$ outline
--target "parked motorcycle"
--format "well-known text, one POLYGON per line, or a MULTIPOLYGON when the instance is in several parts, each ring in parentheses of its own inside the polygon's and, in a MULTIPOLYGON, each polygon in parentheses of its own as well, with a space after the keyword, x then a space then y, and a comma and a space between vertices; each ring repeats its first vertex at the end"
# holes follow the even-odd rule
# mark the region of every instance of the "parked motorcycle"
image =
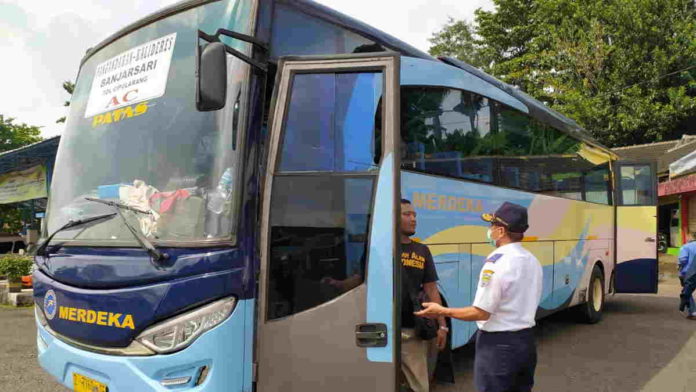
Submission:
POLYGON ((662 253, 666 253, 668 248, 668 243, 666 234, 662 233, 658 233, 658 241, 657 248, 658 252, 662 253))

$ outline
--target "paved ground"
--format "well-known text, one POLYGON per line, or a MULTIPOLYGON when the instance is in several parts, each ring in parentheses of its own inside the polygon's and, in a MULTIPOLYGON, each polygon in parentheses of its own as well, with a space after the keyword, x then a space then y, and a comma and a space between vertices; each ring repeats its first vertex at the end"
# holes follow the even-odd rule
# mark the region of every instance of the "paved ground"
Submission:
POLYGON ((0 307, 0 392, 60 392, 67 391, 50 376, 39 367, 36 357, 36 334, 33 308, 18 309, 6 307, 0 307))
MULTIPOLYGON (((559 313, 541 321, 537 328, 539 360, 536 375, 536 391, 592 392, 683 392, 696 390, 696 321, 684 319, 677 311, 679 289, 679 281, 672 274, 674 266, 661 264, 661 279, 658 295, 617 295, 609 298, 606 304, 604 318, 599 324, 591 325, 576 323, 572 310, 559 313)), ((454 385, 438 385, 435 392, 473 392, 473 351, 469 346, 454 352, 456 376, 454 385)))
MULTIPOLYGON (((694 391, 696 383, 696 321, 685 320, 676 312, 679 283, 670 273, 671 268, 661 268, 666 273, 661 282, 659 295, 616 295, 607 302, 603 321, 596 325, 577 324, 568 311, 543 319, 538 328, 539 358, 536 391, 592 392, 677 392, 694 391)), ((33 310, 0 308, 0 392, 62 392, 67 391, 40 369, 36 361, 33 310)), ((470 347, 455 352, 456 385, 437 385, 436 392, 469 392, 474 390, 472 384, 472 370, 473 353, 470 347)))

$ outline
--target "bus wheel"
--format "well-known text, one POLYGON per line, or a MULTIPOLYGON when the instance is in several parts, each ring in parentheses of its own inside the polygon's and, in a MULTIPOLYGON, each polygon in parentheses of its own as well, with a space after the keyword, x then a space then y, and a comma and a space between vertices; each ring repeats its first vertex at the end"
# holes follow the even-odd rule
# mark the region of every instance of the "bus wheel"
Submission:
POLYGON ((604 276, 599 266, 595 265, 592 271, 588 291, 587 302, 579 306, 579 308, 582 321, 590 324, 598 323, 601 319, 605 300, 604 289, 604 276))

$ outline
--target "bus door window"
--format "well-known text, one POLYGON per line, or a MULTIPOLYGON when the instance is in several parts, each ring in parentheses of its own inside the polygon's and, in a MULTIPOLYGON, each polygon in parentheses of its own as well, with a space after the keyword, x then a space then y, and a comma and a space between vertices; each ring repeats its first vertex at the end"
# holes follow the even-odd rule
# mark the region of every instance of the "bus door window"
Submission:
POLYGON ((327 74, 298 74, 294 76, 277 172, 274 179, 271 201, 271 223, 267 318, 274 319, 285 317, 322 304, 361 284, 365 275, 366 246, 376 169, 374 158, 377 140, 379 102, 382 92, 382 73, 331 73, 327 74))
POLYGON ((647 165, 622 165, 620 170, 622 205, 653 205, 655 198, 654 193, 651 166, 647 165))

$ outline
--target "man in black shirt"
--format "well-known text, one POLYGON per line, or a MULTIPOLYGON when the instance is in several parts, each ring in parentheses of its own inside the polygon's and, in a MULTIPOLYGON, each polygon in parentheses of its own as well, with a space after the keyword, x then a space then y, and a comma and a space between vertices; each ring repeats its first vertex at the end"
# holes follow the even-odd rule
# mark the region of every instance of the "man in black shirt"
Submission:
MULTIPOLYGON (((411 298, 413 293, 417 293, 423 290, 432 302, 441 304, 441 300, 437 286, 438 277, 430 251, 426 245, 412 241, 410 237, 416 233, 416 212, 411 202, 405 199, 401 199, 401 220, 400 225, 401 243, 402 279, 402 371, 411 389, 415 392, 429 392, 428 355, 428 349, 430 342, 422 339, 415 335, 414 328, 415 324, 414 311, 420 310, 420 304, 415 308, 411 298)), ((439 350, 443 349, 446 343, 448 330, 444 316, 438 319, 439 326, 436 343, 439 350)))

